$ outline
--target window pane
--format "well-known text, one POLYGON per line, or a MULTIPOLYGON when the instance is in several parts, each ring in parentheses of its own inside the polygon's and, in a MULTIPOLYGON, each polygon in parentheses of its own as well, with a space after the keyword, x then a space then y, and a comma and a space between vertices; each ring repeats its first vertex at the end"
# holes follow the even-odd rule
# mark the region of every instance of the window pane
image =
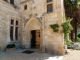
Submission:
POLYGON ((18 21, 16 21, 16 25, 18 25, 18 21))
POLYGON ((8 0, 3 0, 6 1, 8 0))
POLYGON ((53 1, 51 0, 47 0, 47 3, 53 1))
POLYGON ((25 5, 24 8, 25 11, 27 9, 27 5, 25 5))
POLYGON ((14 5, 14 0, 10 0, 10 3, 14 5))
POLYGON ((18 40, 18 27, 15 27, 15 39, 18 40))
POLYGON ((11 19, 11 24, 14 25, 14 21, 15 20, 11 19))
POLYGON ((47 12, 52 12, 53 11, 52 4, 48 4, 47 7, 47 12))
POLYGON ((13 26, 11 26, 10 29, 10 38, 12 42, 13 40, 13 26))

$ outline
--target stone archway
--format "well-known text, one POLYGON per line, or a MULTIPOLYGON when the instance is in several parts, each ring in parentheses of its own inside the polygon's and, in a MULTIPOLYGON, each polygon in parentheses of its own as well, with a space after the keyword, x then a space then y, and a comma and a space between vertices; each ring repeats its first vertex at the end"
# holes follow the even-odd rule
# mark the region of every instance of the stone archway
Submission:
MULTIPOLYGON (((38 31, 39 29, 40 33, 42 31, 41 28, 41 22, 40 24, 39 20, 32 16, 28 21, 26 24, 25 29, 24 27, 25 30, 23 38, 25 38, 23 40, 23 44, 24 44, 26 48, 31 48, 31 40, 32 38, 31 31, 35 30, 33 31, 38 31)), ((41 41, 42 37, 40 36, 40 46, 41 44, 42 39, 41 41)), ((37 39, 39 38, 35 38, 37 39)), ((40 34, 41 36, 41 33, 40 34)), ((36 41, 37 41, 38 40, 36 40, 36 41)), ((37 44, 37 43, 36 42, 36 44, 37 44)))

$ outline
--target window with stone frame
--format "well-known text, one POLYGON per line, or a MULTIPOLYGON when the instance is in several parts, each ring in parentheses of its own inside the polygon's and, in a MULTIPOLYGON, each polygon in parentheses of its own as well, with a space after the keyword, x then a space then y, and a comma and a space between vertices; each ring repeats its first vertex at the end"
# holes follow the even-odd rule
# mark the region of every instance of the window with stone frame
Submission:
POLYGON ((10 39, 11 41, 18 40, 18 21, 16 20, 11 19, 11 21, 10 25, 11 23, 10 28, 10 39))
POLYGON ((47 13, 53 12, 53 8, 52 4, 47 4, 47 13))
POLYGON ((14 0, 10 0, 10 3, 14 5, 14 0))
POLYGON ((6 1, 8 0, 3 0, 6 1))
POLYGON ((24 5, 24 10, 27 10, 27 5, 24 5))
POLYGON ((52 0, 47 0, 47 13, 53 12, 53 4, 52 0))

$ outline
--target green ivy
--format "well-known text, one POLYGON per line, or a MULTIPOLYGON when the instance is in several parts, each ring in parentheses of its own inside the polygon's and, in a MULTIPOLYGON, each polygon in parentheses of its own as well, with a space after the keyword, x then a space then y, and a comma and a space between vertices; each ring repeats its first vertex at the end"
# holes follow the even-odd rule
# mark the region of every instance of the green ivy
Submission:
POLYGON ((80 38, 78 36, 77 38, 77 42, 80 42, 80 38))
POLYGON ((57 24, 53 24, 49 26, 53 29, 53 32, 58 32, 59 31, 58 27, 59 29, 59 25, 57 24))
POLYGON ((63 32, 65 34, 70 33, 72 29, 73 29, 71 24, 70 23, 72 19, 68 18, 66 20, 66 17, 64 22, 63 22, 61 26, 63 27, 62 33, 63 32))
POLYGON ((66 42, 66 44, 69 40, 69 34, 73 28, 71 24, 70 23, 72 19, 70 18, 66 18, 68 19, 64 18, 63 21, 62 25, 61 25, 63 28, 62 32, 64 33, 64 39, 66 42))

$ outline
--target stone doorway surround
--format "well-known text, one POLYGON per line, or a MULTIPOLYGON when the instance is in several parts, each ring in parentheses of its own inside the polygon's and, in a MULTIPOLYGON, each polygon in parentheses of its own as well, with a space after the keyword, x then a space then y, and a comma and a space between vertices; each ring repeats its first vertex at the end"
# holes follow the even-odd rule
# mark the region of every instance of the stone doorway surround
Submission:
POLYGON ((35 31, 39 30, 40 32, 40 50, 42 47, 41 46, 43 45, 42 34, 42 28, 41 24, 39 20, 33 16, 28 20, 28 21, 25 26, 24 28, 23 37, 22 43, 25 47, 26 48, 31 48, 31 31, 33 30, 37 30, 35 31))

